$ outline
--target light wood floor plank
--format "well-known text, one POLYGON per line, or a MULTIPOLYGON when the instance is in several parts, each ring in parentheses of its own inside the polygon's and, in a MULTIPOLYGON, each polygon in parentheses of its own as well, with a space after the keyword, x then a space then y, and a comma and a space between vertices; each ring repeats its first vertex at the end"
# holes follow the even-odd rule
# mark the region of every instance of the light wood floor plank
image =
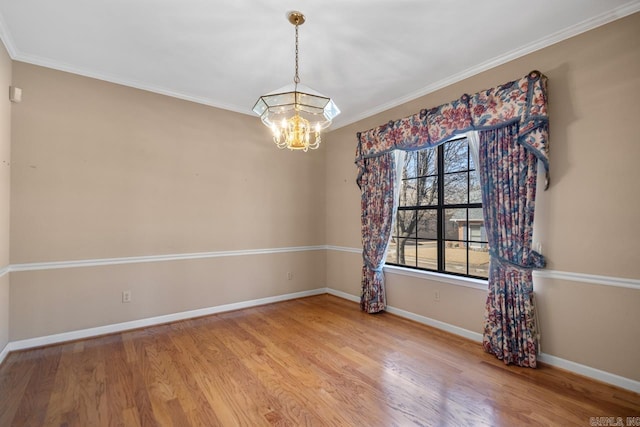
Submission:
POLYGON ((20 407, 26 390, 33 373, 36 368, 35 364, 15 357, 12 361, 7 359, 0 370, 0 426, 9 426, 15 417, 19 407, 20 407))
POLYGON ((280 426, 503 426, 524 425, 589 426, 591 417, 640 417, 640 395, 543 365, 535 370, 508 366, 482 351, 480 344, 385 313, 370 315, 360 312, 357 304, 330 295, 320 295, 37 349, 11 353, 0 367, 0 426, 280 426))

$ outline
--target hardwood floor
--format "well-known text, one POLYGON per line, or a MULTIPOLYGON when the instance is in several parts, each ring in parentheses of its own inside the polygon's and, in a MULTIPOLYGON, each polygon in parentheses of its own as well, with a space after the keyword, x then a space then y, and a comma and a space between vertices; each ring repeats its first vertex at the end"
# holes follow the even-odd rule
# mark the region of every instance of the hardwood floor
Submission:
POLYGON ((548 367, 533 370, 506 366, 472 342, 386 313, 371 316, 360 312, 356 304, 333 296, 321 295, 96 338, 10 354, 0 368, 0 426, 260 426, 264 425, 295 426, 306 425, 359 426, 570 425, 590 426, 591 417, 640 417, 640 395, 548 367))

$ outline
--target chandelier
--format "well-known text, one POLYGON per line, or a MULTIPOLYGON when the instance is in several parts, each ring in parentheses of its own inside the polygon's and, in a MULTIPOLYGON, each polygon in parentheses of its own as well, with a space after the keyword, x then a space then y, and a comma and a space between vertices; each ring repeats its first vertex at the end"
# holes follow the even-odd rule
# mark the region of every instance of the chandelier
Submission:
POLYGON ((279 149, 302 150, 317 149, 321 141, 321 131, 330 126, 332 119, 338 115, 340 111, 331 99, 306 86, 300 84, 298 60, 298 29, 305 21, 305 17, 301 12, 293 11, 287 14, 289 22, 295 26, 295 73, 293 83, 271 92, 260 97, 253 107, 253 111, 260 116, 263 123, 272 130, 273 140, 279 149))

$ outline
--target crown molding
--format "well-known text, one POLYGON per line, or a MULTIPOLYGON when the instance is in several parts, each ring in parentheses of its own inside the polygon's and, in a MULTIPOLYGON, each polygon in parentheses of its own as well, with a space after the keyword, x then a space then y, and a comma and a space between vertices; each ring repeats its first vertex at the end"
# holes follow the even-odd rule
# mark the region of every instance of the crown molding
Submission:
POLYGON ((640 1, 634 0, 624 5, 551 34, 533 42, 490 59, 472 67, 410 93, 355 115, 347 121, 334 120, 332 130, 338 129, 414 100, 461 81, 526 55, 596 28, 640 11, 640 1))
MULTIPOLYGON (((331 131, 354 123, 421 97, 440 89, 510 61, 616 20, 640 11, 640 1, 634 0, 619 7, 547 36, 534 42, 513 50, 446 78, 383 104, 374 107, 354 116, 350 119, 343 121, 338 117, 334 121, 331 131)), ((247 115, 254 116, 253 112, 247 107, 218 102, 212 99, 168 89, 143 82, 124 79, 110 75, 91 71, 47 58, 23 53, 17 47, 1 13, 0 15, 0 37, 11 59, 109 82, 154 93, 247 115)))
POLYGON ((230 104, 221 103, 209 98, 199 96, 168 89, 143 82, 125 79, 107 74, 100 73, 73 66, 65 63, 34 55, 28 55, 17 51, 11 56, 13 60, 23 62, 56 70, 103 81, 149 92, 187 101, 212 107, 247 115, 256 116, 249 108, 244 108, 230 104))
POLYGON ((18 52, 10 32, 8 31, 7 26, 2 13, 0 13, 0 37, 11 59, 15 59, 18 53, 18 52))

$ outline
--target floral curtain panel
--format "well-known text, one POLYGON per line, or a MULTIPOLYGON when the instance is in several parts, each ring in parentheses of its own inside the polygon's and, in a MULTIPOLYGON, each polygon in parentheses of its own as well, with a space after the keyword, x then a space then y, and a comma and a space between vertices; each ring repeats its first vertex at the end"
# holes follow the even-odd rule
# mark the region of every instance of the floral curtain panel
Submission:
POLYGON ((546 169, 548 187, 548 137, 547 78, 539 72, 533 71, 521 79, 471 95, 465 94, 459 99, 432 109, 425 109, 414 115, 359 133, 356 160, 362 199, 363 254, 364 258, 362 306, 365 311, 372 312, 383 310, 385 297, 375 294, 384 291, 381 264, 377 266, 367 260, 371 255, 369 248, 376 248, 376 253, 384 254, 390 236, 365 226, 376 210, 379 214, 393 217, 393 200, 381 204, 379 198, 369 196, 377 191, 368 187, 381 185, 368 179, 369 174, 385 175, 379 164, 371 161, 395 150, 416 150, 439 145, 456 134, 476 129, 480 134, 480 165, 483 193, 484 219, 490 233, 491 262, 483 348, 505 362, 534 367, 536 362, 535 319, 533 315, 531 268, 544 267, 544 259, 530 248, 537 174, 536 160, 540 160, 546 169), (372 272, 375 271, 375 286, 368 286, 372 272), (364 300, 377 302, 373 306, 364 300))
POLYGON ((361 309, 368 313, 374 313, 384 310, 386 306, 386 293, 384 287, 383 267, 385 262, 385 256, 392 227, 394 212, 394 192, 396 177, 395 152, 387 152, 378 157, 366 159, 366 171, 359 177, 358 182, 362 192, 361 202, 362 206, 361 223, 363 254, 361 309))
POLYGON ((543 268, 545 263, 541 255, 531 249, 537 178, 537 158, 522 145, 518 144, 518 123, 512 123, 504 127, 480 132, 479 160, 483 202, 483 215, 489 243, 491 257, 483 339, 483 346, 486 351, 495 355, 506 363, 512 363, 522 366, 535 367, 537 350, 535 315, 533 303, 532 268, 543 268))

